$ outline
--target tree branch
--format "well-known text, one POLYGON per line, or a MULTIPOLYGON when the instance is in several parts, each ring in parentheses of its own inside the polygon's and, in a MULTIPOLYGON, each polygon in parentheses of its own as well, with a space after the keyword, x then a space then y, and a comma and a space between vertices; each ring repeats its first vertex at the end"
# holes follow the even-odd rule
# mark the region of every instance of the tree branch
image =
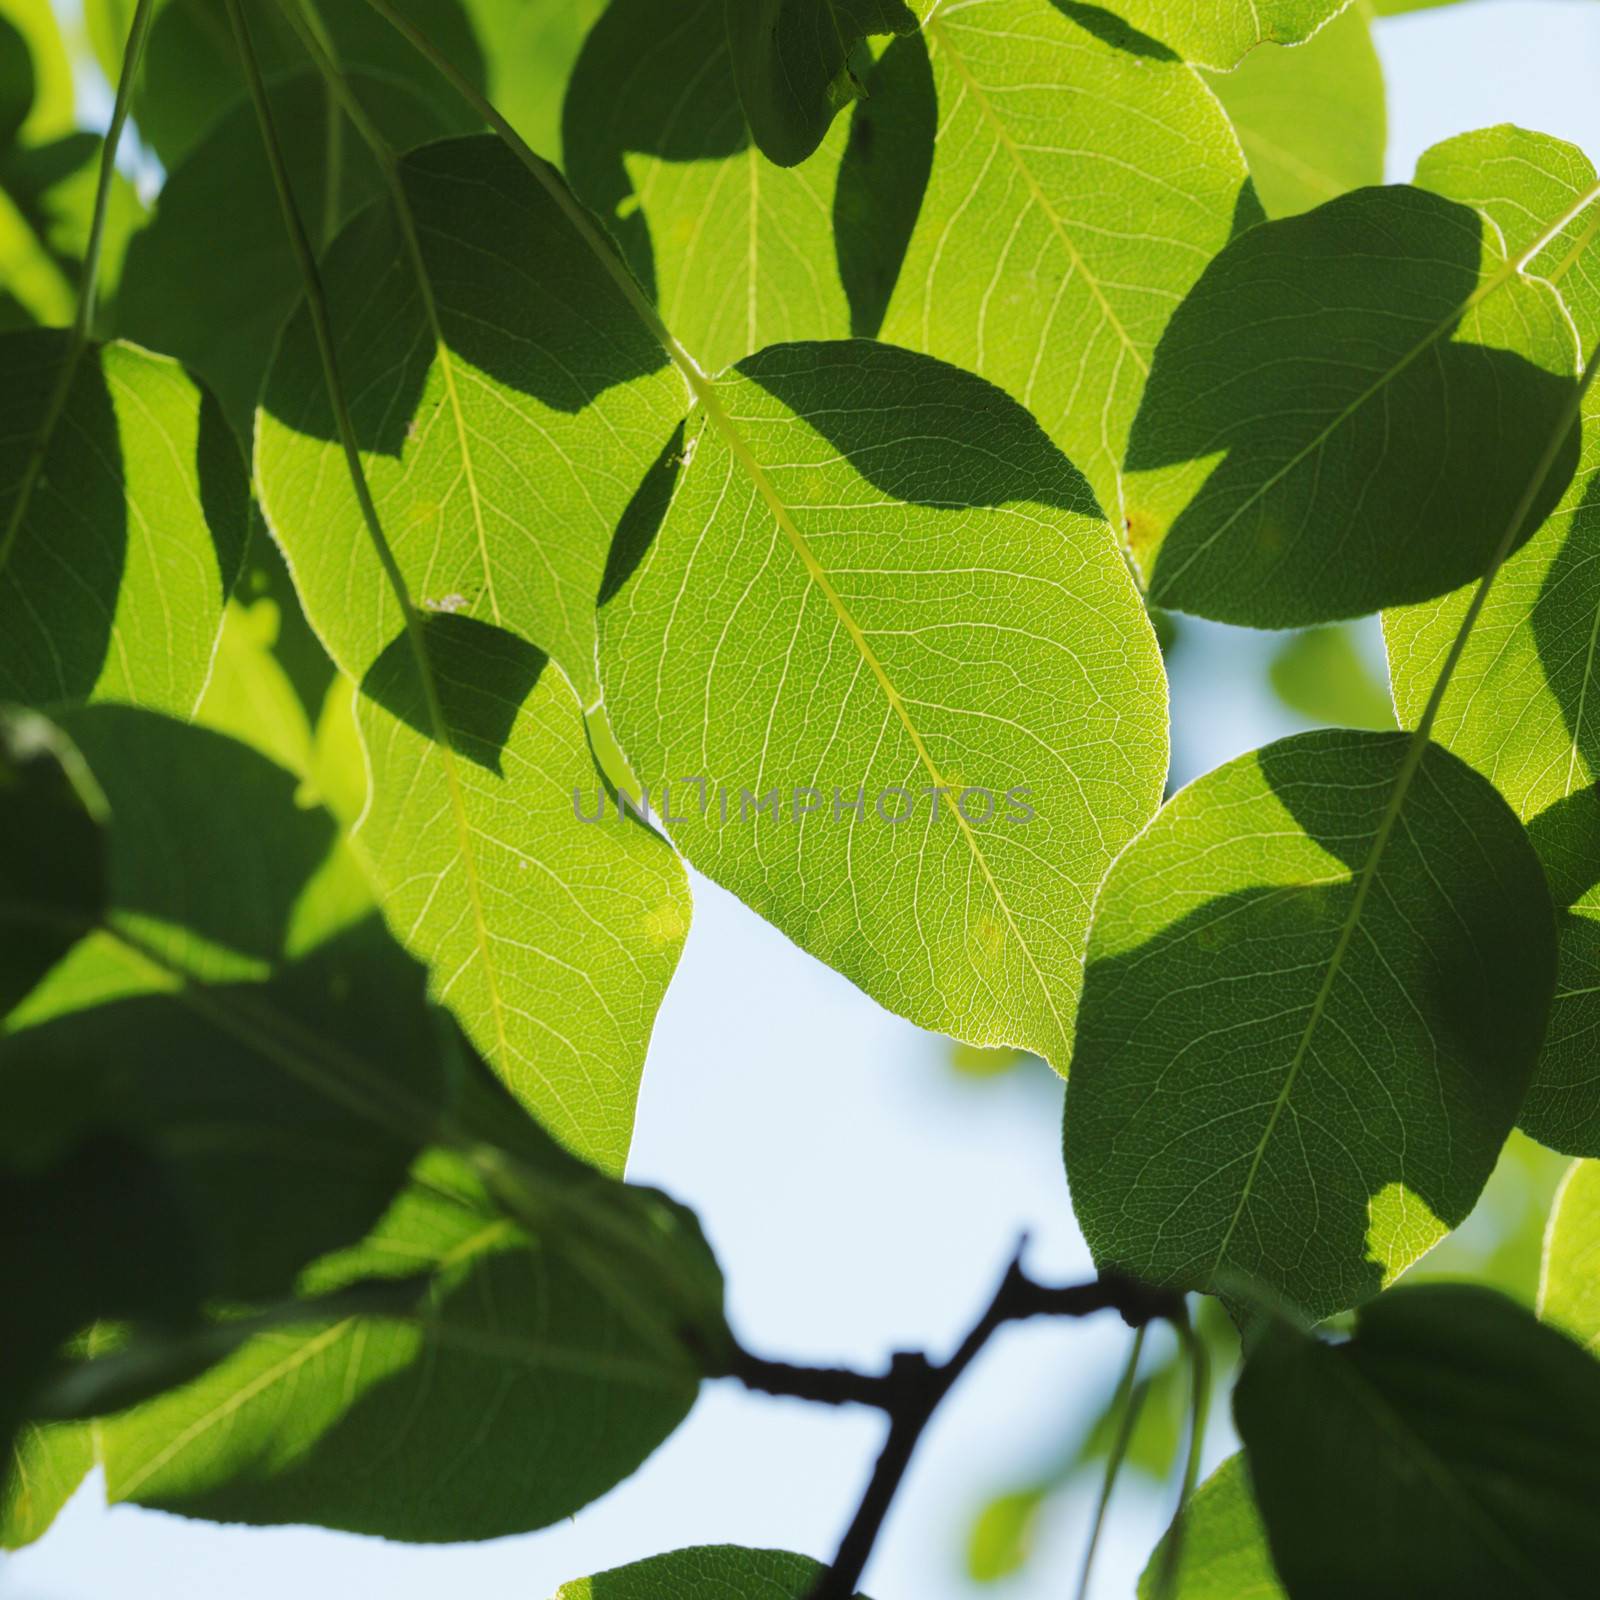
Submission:
POLYGON ((986 1310, 948 1361, 937 1365, 922 1353, 895 1353, 888 1373, 872 1374, 846 1369, 801 1366, 759 1358, 736 1345, 711 1375, 735 1378, 753 1391, 832 1405, 861 1404, 884 1410, 889 1420, 888 1435, 865 1492, 831 1568, 814 1589, 808 1600, 851 1600, 923 1432, 943 1400, 1001 1326, 1040 1316, 1081 1317, 1113 1309, 1132 1327, 1141 1328, 1156 1320, 1181 1321, 1185 1315, 1183 1294, 1110 1273, 1083 1284, 1053 1287, 1037 1283, 1023 1271, 1020 1246, 986 1310))

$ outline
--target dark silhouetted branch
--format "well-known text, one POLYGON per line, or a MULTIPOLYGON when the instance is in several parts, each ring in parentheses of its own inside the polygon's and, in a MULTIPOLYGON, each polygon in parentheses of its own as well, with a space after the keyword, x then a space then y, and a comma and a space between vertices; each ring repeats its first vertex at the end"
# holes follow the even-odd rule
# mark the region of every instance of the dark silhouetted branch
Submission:
POLYGON ((938 1365, 920 1353, 896 1353, 886 1374, 869 1374, 848 1369, 799 1366, 760 1358, 736 1346, 711 1375, 735 1378, 753 1391, 832 1405, 861 1404, 884 1410, 889 1420, 888 1435, 861 1502, 828 1573, 819 1582, 808 1600, 851 1600, 917 1445, 939 1405, 998 1330, 1006 1324, 1042 1316, 1081 1317, 1113 1309, 1132 1327, 1141 1328, 1155 1320, 1181 1321, 1185 1315, 1183 1296, 1176 1290, 1156 1288, 1112 1273, 1079 1285, 1055 1287, 1035 1283, 1023 1270, 1020 1250, 1008 1268, 990 1304, 950 1359, 938 1365))

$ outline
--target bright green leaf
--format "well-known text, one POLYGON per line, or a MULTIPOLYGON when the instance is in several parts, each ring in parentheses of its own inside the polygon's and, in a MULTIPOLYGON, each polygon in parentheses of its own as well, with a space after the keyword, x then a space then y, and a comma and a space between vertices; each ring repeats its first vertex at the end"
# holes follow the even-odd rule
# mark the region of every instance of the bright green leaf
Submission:
POLYGON ((78 361, 58 419, 51 423, 50 404, 69 342, 66 332, 43 330, 0 335, 0 696, 38 707, 117 698, 184 715, 193 711, 210 671, 224 604, 242 560, 246 536, 247 493, 243 459, 216 403, 176 362, 122 343, 88 347, 78 361))
POLYGON ((1076 1214, 1099 1265, 1200 1289, 1242 1275, 1268 1285, 1319 1317, 1371 1296, 1468 1215, 1514 1122, 1534 1063, 1554 978, 1554 922, 1540 866, 1517 820, 1485 780, 1435 746, 1406 782, 1407 736, 1328 731, 1294 736, 1234 761, 1181 790, 1111 869, 1097 905, 1066 1108, 1066 1152, 1076 1214))
POLYGON ((743 110, 755 143, 770 160, 785 168, 798 165, 816 150, 837 113, 862 91, 848 63, 852 52, 868 36, 915 32, 919 19, 903 0, 726 0, 726 21, 735 81, 743 110))
POLYGON ((7 56, 6 76, 11 83, 17 82, 18 69, 12 66, 19 45, 26 56, 25 91, 9 90, 13 110, 20 113, 0 124, 0 145, 12 134, 25 143, 38 143, 70 132, 75 122, 75 96, 71 63, 50 0, 0 0, 0 22, 12 30, 11 39, 0 46, 7 56))
POLYGON ((1138 1600, 1285 1600, 1272 1560, 1250 1486, 1245 1457, 1242 1453, 1228 1457, 1198 1489, 1180 1514, 1181 1529, 1169 1530, 1155 1549, 1138 1583, 1138 1600), (1182 1539, 1170 1588, 1164 1592, 1160 1582, 1174 1538, 1182 1539))
POLYGON ((1384 78, 1363 1, 1357 0, 1305 44, 1292 48, 1264 46, 1255 50, 1233 71, 1208 77, 1238 133, 1262 204, 1270 218, 1306 211, 1355 188, 1383 182, 1386 117, 1384 78))
POLYGON ((732 1546, 708 1546, 683 1550, 563 1584, 552 1600, 722 1600, 736 1594, 740 1600, 805 1600, 825 1571, 818 1562, 780 1551, 746 1549, 732 1546))
POLYGON ((1552 1207, 1546 1234, 1539 1292, 1539 1316, 1561 1328, 1600 1355, 1600 1162, 1588 1160, 1574 1163, 1563 1180, 1552 1207))
MULTIPOLYGON (((1554 291, 1520 271, 1532 247, 1507 250, 1495 226, 1470 209, 1422 190, 1400 187, 1360 190, 1307 213, 1251 229, 1218 256, 1173 318, 1158 351, 1127 455, 1130 542, 1156 604, 1261 628, 1306 625, 1436 596, 1478 575, 1488 563, 1569 399, 1577 355, 1572 327, 1554 291)), ((1524 538, 1543 520, 1570 476, 1576 441, 1526 520, 1524 538)), ((1600 197, 1598 189, 1540 218, 1545 231, 1559 231, 1568 213, 1600 197)))
POLYGON ((1476 1286, 1439 1284, 1400 1289, 1361 1309, 1352 1339, 1334 1346, 1275 1322, 1251 1354, 1234 1395, 1235 1416, 1249 1456, 1250 1476, 1284 1588, 1298 1600, 1331 1600, 1380 1592, 1409 1596, 1521 1595, 1581 1600, 1592 1595, 1600 1544, 1600 1367, 1571 1341, 1504 1297, 1476 1286))
POLYGON ((608 224, 634 272, 652 293, 667 324, 709 374, 777 341, 844 336, 853 330, 846 289, 829 256, 834 179, 850 126, 840 119, 805 166, 789 171, 770 166, 752 141, 736 91, 724 17, 726 0, 688 0, 669 6, 654 0, 614 0, 587 38, 568 85, 563 122, 564 158, 574 189, 608 224))
POLYGON ((426 271, 424 294, 391 199, 358 214, 330 251, 322 268, 364 465, 385 535, 421 613, 409 630, 351 490, 305 311, 287 326, 258 419, 257 469, 262 503, 313 625, 342 669, 364 687, 359 712, 372 775, 371 804, 356 833, 392 927, 433 969, 436 997, 446 1000, 499 1074, 565 1143, 614 1171, 623 1165, 649 1029, 688 929, 689 903, 683 867, 649 830, 589 825, 598 780, 587 749, 579 695, 595 696, 595 608, 614 531, 682 413, 685 393, 662 351, 548 194, 493 138, 439 143, 405 159, 401 169, 426 271))
MULTIPOLYGON (((198 141, 166 179, 150 226, 133 240, 127 255, 118 319, 120 334, 188 362, 208 382, 241 439, 249 439, 255 404, 280 330, 301 297, 301 279, 285 232, 256 115, 250 104, 240 104, 198 141), (219 272, 211 246, 219 234, 229 239, 228 271, 219 272)), ((329 196, 327 90, 313 71, 274 80, 268 92, 301 215, 328 234, 383 187, 373 160, 346 118, 337 122, 339 191, 329 196)), ((421 144, 452 131, 431 106, 406 85, 353 73, 352 88, 375 123, 399 149, 421 144)))
MULTIPOLYGON (((1600 754, 1600 696, 1594 643, 1600 624, 1600 586, 1589 551, 1600 530, 1600 390, 1591 389, 1585 404, 1580 460, 1562 500, 1530 540, 1509 559, 1491 590, 1450 682, 1434 726, 1434 737, 1488 776, 1530 827, 1561 914, 1561 973, 1544 1050, 1520 1122, 1535 1137, 1572 1155, 1600 1154, 1600 1088, 1592 1067, 1600 969, 1600 754)), ((1516 251, 1540 238, 1543 218, 1574 206, 1595 184, 1595 169, 1577 148, 1540 134, 1505 126, 1459 137, 1428 151, 1419 166, 1418 182, 1483 208, 1516 251)), ((1465 589, 1433 603, 1389 611, 1384 622, 1396 702, 1403 722, 1417 720, 1471 598, 1465 589)), ((1588 229, 1600 220, 1592 207, 1531 260, 1529 270, 1556 281, 1587 353, 1600 338, 1600 246, 1588 246, 1588 229)))
POLYGON ((660 535, 602 616, 602 657, 608 704, 623 746, 681 848, 698 867, 895 1012, 973 1043, 1022 1045, 1065 1068, 1091 900, 1107 864, 1155 808, 1166 766, 1164 687, 1156 641, 1112 536, 1081 477, 1014 402, 976 377, 891 347, 855 342, 777 347, 739 364, 694 416, 660 535))
MULTIPOLYGON (((103 143, 97 135, 79 131, 35 146, 16 146, 0 155, 0 329, 69 325, 76 310, 77 288, 90 228, 103 143)), ((146 220, 144 210, 128 180, 119 173, 112 178, 97 281, 96 332, 114 330, 116 300, 124 256, 130 240, 146 220)))
MULTIPOLYGON (((1105 14, 1033 0, 981 0, 936 12, 919 37, 891 44, 877 75, 926 50, 936 91, 938 138, 916 225, 883 328, 883 337, 977 371, 1021 400, 1086 476, 1109 517, 1121 515, 1119 469, 1150 362, 1169 318, 1242 215, 1254 212, 1242 155, 1215 98, 1192 68, 1102 36, 1105 14)), ((890 166, 880 176, 879 204, 890 204, 908 176, 890 166)), ((911 88, 917 79, 902 66, 899 77, 911 88)))
POLYGON ((559 165, 562 160, 561 123, 564 89, 587 32, 605 9, 605 0, 467 0, 470 18, 486 63, 489 99, 536 152, 559 165))
MULTIPOLYGON (((1261 43, 1292 45, 1306 40, 1346 6, 1349 0, 1112 0, 1106 8, 1137 29, 1171 48, 1186 60, 1225 71, 1261 43)), ((1076 9, 1065 0, 1058 0, 1063 9, 1076 9)))

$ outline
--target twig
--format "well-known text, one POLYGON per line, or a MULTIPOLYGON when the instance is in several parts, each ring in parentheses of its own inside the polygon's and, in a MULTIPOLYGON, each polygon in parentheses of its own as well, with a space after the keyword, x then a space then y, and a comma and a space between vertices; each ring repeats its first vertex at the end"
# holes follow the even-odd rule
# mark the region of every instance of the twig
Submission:
POLYGON ((917 1445, 939 1405, 1001 1326, 1041 1316, 1080 1317, 1115 1309, 1130 1326, 1139 1329, 1156 1320, 1180 1321, 1186 1315, 1183 1294, 1109 1273, 1085 1284, 1057 1287, 1038 1284, 1022 1268, 1019 1248, 985 1312, 949 1360, 938 1365, 920 1353, 895 1353, 888 1373, 873 1374, 838 1368, 813 1368, 766 1360, 735 1346, 711 1375, 735 1378, 753 1391, 834 1405, 859 1404, 883 1409, 889 1419, 888 1435, 861 1502, 831 1566, 807 1600, 848 1600, 853 1595, 917 1445))

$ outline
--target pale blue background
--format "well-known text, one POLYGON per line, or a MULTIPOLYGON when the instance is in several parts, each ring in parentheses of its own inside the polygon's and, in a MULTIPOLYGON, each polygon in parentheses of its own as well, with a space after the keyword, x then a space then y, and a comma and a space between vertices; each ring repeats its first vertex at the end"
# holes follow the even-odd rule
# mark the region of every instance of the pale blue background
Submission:
MULTIPOLYGON (((1038 1072, 980 1084, 953 1076, 940 1043, 887 1014, 720 891, 697 879, 694 928, 654 1036, 641 1107, 631 1175, 666 1187, 697 1209, 727 1271, 734 1324, 753 1347, 794 1358, 879 1363, 893 1347, 947 1348, 977 1311, 1021 1230, 1032 1231, 1031 1265, 1042 1275, 1085 1276, 1089 1262, 1071 1216, 1058 1150, 1061 1087, 1038 1072)), ((106 1511, 89 1485, 43 1542, 0 1568, 3 1600, 314 1600, 357 1593, 395 1600, 457 1594, 479 1600, 546 1600, 562 1580, 689 1543, 729 1542, 830 1555, 880 1443, 877 1418, 751 1397, 728 1385, 711 1385, 684 1428, 632 1479, 572 1522, 540 1534, 467 1548, 410 1548, 312 1530, 228 1530, 124 1507, 106 1511)), ((1103 1321, 1009 1331, 960 1389, 927 1437, 867 1577, 874 1600, 1063 1600, 1074 1584, 1089 1508, 1082 1493, 1056 1507, 1035 1563, 1018 1579, 977 1591, 961 1577, 961 1550, 975 1505, 1053 1460, 1112 1384, 1128 1336, 1118 1323, 1103 1321)), ((1382 22, 1377 33, 1390 86, 1390 177, 1404 178, 1427 145, 1464 129, 1509 120, 1563 136, 1600 155, 1600 4, 1593 0, 1479 0, 1382 22)), ((1273 699, 1262 672, 1273 638, 1194 625, 1174 655, 1175 776, 1181 780, 1299 725, 1273 699)), ((1127 1596, 1167 1511, 1166 1497, 1133 1482, 1118 1497, 1094 1592, 1098 1600, 1127 1596)), ((1208 1456, 1228 1449, 1225 1400, 1208 1456)))

